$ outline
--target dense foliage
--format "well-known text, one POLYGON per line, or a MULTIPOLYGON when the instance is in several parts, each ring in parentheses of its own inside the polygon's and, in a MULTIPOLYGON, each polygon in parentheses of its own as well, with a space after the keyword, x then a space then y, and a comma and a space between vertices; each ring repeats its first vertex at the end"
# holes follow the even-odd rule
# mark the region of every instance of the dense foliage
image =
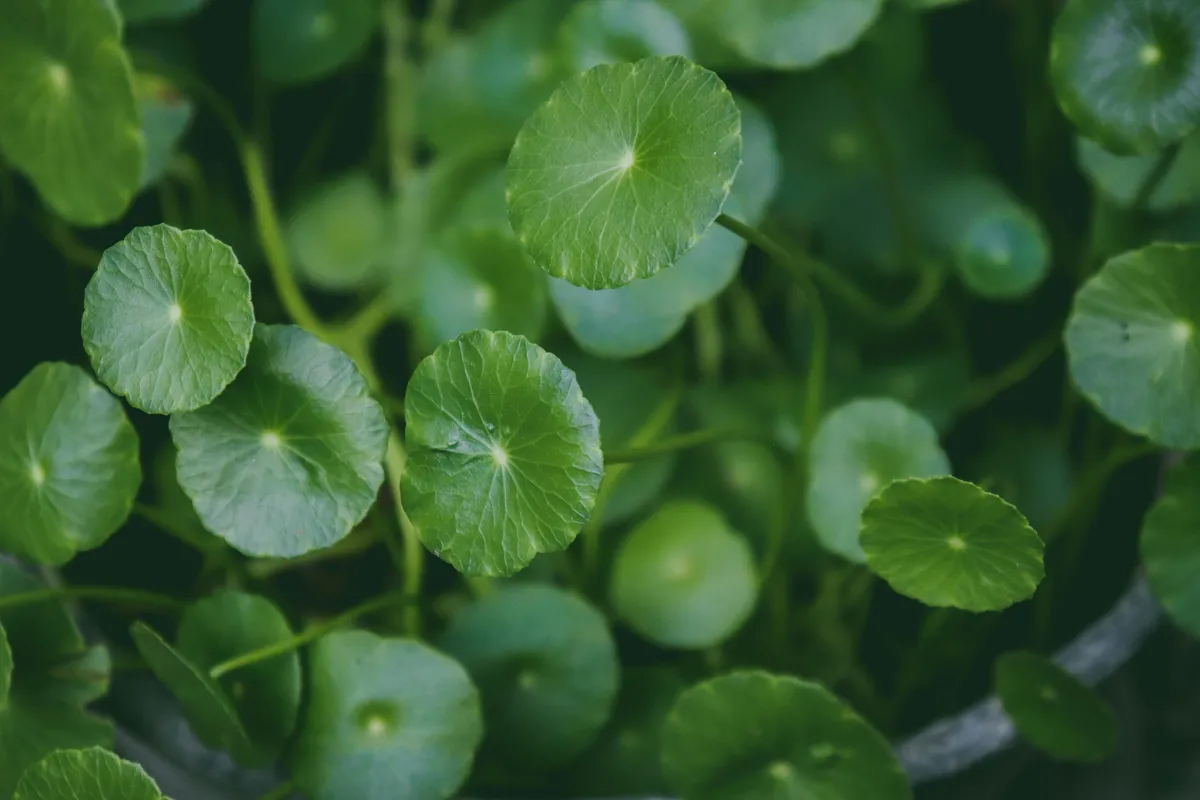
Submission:
POLYGON ((12 354, 0 387, 0 577, 0 800, 161 798, 147 772, 111 753, 122 707, 104 700, 114 666, 150 671, 200 740, 245 767, 279 766, 284 785, 316 800, 679 794, 685 800, 904 800, 914 791, 889 741, 992 690, 1024 739, 1059 761, 1105 760, 1118 741, 1117 719, 1097 693, 1046 657, 1141 573, 1179 627, 1200 634, 1200 472, 1193 455, 1177 461, 1155 500, 1159 456, 1200 446, 1200 117, 1200 5, 1191 0, 428 0, 4 0, 0 5, 0 238, 12 354))

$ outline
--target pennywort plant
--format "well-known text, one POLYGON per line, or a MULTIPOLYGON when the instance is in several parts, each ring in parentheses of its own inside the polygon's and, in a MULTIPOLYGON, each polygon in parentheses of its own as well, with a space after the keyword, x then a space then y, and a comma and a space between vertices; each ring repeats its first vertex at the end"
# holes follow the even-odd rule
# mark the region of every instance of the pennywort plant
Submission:
POLYGON ((1153 454, 1200 449, 1200 246, 1168 231, 1200 219, 1200 7, 1189 0, 1088 0, 1013 5, 1023 170, 1001 170, 954 122, 926 55, 926 12, 954 0, 744 0, 284 1, 6 0, 0 13, 0 236, 53 253, 11 269, 65 270, 81 337, 11 381, 0 406, 0 586, 0 800, 161 798, 153 779, 113 753, 113 721, 88 707, 105 695, 114 663, 153 673, 201 741, 247 767, 278 765, 290 790, 315 799, 676 794, 687 800, 911 798, 913 789, 888 740, 993 688, 1024 739, 1059 760, 1097 762, 1116 746, 1116 718, 1096 693, 1045 656, 1067 633, 1058 622, 1065 603, 1094 603, 1140 569, 1173 620, 1200 633, 1199 466, 1185 454, 1140 527, 1141 566, 1120 562, 1099 589, 1088 575, 1113 536, 1132 536, 1150 500, 1111 479, 1153 473, 1153 454), (1059 182, 1060 147, 1074 136, 1093 204, 1087 225, 1065 213, 1059 182), (248 69, 204 60, 237 24, 246 32, 248 69), (121 553, 169 553, 132 582, 104 570, 121 553), (102 621, 103 643, 84 639, 71 599, 102 621), (1108 520, 1094 518, 1117 495, 1134 511, 1108 520))

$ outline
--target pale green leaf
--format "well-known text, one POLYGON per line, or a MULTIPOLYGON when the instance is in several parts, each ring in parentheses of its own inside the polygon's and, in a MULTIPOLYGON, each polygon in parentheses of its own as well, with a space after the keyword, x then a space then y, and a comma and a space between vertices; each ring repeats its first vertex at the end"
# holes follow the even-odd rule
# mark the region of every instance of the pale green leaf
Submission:
POLYGON ((661 5, 653 0, 586 0, 575 5, 558 30, 559 43, 566 60, 574 71, 584 71, 600 64, 636 61, 648 56, 691 56, 688 34, 681 22, 661 5))
POLYGON ((13 800, 164 800, 156 784, 141 767, 97 746, 85 749, 57 750, 27 769, 17 785, 13 800))
POLYGON ((289 217, 285 229, 285 236, 299 273, 314 286, 333 291, 343 291, 369 284, 379 271, 389 226, 393 221, 384 197, 371 178, 363 172, 353 171, 340 176, 320 186, 302 201, 289 217))

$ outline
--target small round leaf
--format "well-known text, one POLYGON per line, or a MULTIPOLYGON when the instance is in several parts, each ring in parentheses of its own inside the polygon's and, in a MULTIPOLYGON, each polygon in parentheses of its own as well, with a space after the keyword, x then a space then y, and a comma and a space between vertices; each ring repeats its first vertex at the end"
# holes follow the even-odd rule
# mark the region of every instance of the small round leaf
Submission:
POLYGON ((950 472, 950 464, 940 445, 937 432, 925 418, 896 401, 888 399, 858 399, 831 411, 822 421, 813 440, 809 454, 809 481, 806 504, 808 520, 824 548, 860 564, 866 559, 858 540, 863 508, 885 486, 896 479, 945 475, 950 472))
POLYGON ((351 172, 320 186, 293 211, 287 222, 285 235, 299 273, 314 286, 333 291, 349 290, 368 284, 380 268, 388 227, 392 220, 384 197, 370 177, 362 172, 351 172))
POLYGON ((140 185, 143 170, 144 148, 130 62, 121 44, 120 22, 112 10, 96 0, 9 0, 0 5, 0 86, 6 87, 4 101, 0 105, 0 150, 11 164, 28 175, 47 204, 64 219, 83 225, 104 225, 122 216, 140 185))
POLYGON ((1006 713, 1026 740, 1057 759, 1079 762, 1098 762, 1108 757, 1116 747, 1118 736, 1117 721, 1111 708, 1085 684, 1046 658, 1029 652, 1009 652, 1000 657, 995 666, 995 690, 1006 713))
POLYGON ((1194 401, 1200 394, 1200 353, 1196 339, 1196 327, 1200 322, 1200 246, 1156 244, 1114 257, 1077 292, 1065 336, 1071 374, 1078 389, 1111 421, 1166 447, 1189 449, 1200 446, 1200 406, 1194 401))
POLYGON ((86 289, 82 327, 83 342, 99 379, 137 408, 156 414, 189 411, 208 404, 227 387, 244 366, 255 326, 249 279, 231 249, 204 231, 182 231, 165 224, 135 228, 125 239, 106 250, 86 289))
POLYGON ((256 67, 265 78, 282 83, 304 83, 324 77, 338 70, 361 52, 367 45, 377 25, 379 14, 376 0, 256 0, 253 7, 251 29, 256 67))
POLYGON ((1190 0, 1069 0, 1059 17, 1053 33, 1050 62, 1051 78, 1062 110, 1081 132, 1116 153, 1150 152, 1180 140, 1200 123, 1200 6, 1190 0))
POLYGON ((141 480, 138 437, 118 401, 96 384, 81 368, 62 363, 40 363, 0 401, 0 494, 5 500, 0 519, 0 549, 45 564, 64 564, 79 551, 99 547, 123 524, 131 511, 141 480))
POLYGON ((292 557, 328 546, 343 538, 366 515, 382 483, 388 426, 383 410, 369 394, 366 382, 348 356, 297 327, 258 325, 244 371, 215 402, 195 411, 171 415, 170 430, 178 451, 177 472, 180 486, 191 499, 205 527, 248 556, 292 557))
POLYGON ((515 334, 476 330, 444 344, 418 366, 408 386, 404 407, 409 455, 402 486, 405 509, 425 545, 461 572, 472 575, 511 575, 527 565, 537 553, 563 550, 572 542, 593 509, 603 471, 598 423, 574 376, 556 357, 515 334))
POLYGON ((758 579, 751 549, 743 537, 731 530, 719 512, 700 502, 678 501, 666 504, 638 526, 622 542, 615 557, 611 588, 612 604, 618 616, 646 638, 665 646, 693 649, 712 647, 730 636, 749 618, 758 594, 758 579))
POLYGON ((545 584, 508 585, 463 610, 451 620, 439 646, 465 665, 482 694, 487 735, 483 751, 510 767, 538 771, 562 765, 594 740, 611 713, 618 689, 619 664, 608 626, 598 611, 576 596, 545 584))
POLYGON ((1141 556, 1151 590, 1174 622, 1194 635, 1200 636, 1200 501, 1200 456, 1193 455, 1184 459, 1168 475, 1164 490, 1144 519, 1140 541, 1141 556))
POLYGON ((820 798, 824 800, 908 800, 913 797, 906 778, 885 738, 822 686, 801 679, 743 670, 698 684, 679 695, 663 729, 662 762, 666 779, 687 800, 760 800, 764 798, 820 798))
POLYGON ((678 55, 690 58, 690 44, 686 29, 676 17, 653 0, 587 0, 576 5, 561 25, 558 35, 565 59, 573 70, 580 72, 601 64, 637 61, 644 57, 678 55))
POLYGON ((139 765, 124 760, 104 749, 95 747, 79 750, 57 750, 25 771, 17 785, 13 800, 73 800, 77 798, 89 800, 163 800, 163 796, 155 783, 139 765))
POLYGON ((454 795, 467 777, 483 732, 478 693, 460 664, 418 642, 404 639, 382 638, 364 631, 332 632, 313 645, 310 663, 310 700, 300 732, 288 760, 296 784, 315 800, 397 800, 443 800, 454 795))
POLYGON ((598 66, 564 83, 527 121, 515 141, 508 163, 508 201, 511 225, 538 265, 550 274, 589 289, 616 288, 671 266, 692 249, 719 214, 732 185, 741 157, 740 117, 737 105, 719 77, 681 57, 649 57, 637 62, 598 66))
POLYGON ((975 612, 1000 610, 1032 596, 1044 575, 1043 556, 1044 544, 1017 509, 999 497, 965 481, 948 476, 926 479, 907 479, 894 482, 882 490, 863 510, 860 540, 869 567, 888 582, 894 590, 930 606, 952 607, 975 612))

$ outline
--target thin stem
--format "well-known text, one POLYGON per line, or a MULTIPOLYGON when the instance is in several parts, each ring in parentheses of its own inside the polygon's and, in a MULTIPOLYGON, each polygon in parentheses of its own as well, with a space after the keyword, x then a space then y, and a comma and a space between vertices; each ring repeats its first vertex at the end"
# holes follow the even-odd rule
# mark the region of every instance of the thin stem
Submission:
POLYGON ((386 471, 394 503, 397 522, 401 532, 403 551, 400 568, 404 577, 404 592, 415 601, 406 609, 405 626, 411 636, 420 636, 420 615, 415 600, 420 596, 423 574, 424 550, 417 534, 403 508, 401 492, 401 480, 407 455, 399 436, 394 432, 389 436, 386 459, 386 471))
POLYGON ((387 292, 380 292, 351 317, 336 328, 336 337, 351 339, 363 343, 370 342, 393 318, 395 311, 395 305, 387 292))
POLYGON ((224 548, 219 541, 197 533, 179 522, 172 514, 161 508, 138 503, 134 507, 132 513, 186 545, 202 552, 208 552, 224 548))
POLYGON ((706 382, 715 383, 719 380, 723 359, 723 343, 720 325, 717 315, 716 302, 710 301, 699 306, 694 313, 694 328, 697 364, 701 375, 706 382))
POLYGON ((415 70, 408 54, 408 46, 411 24, 401 0, 385 0, 381 9, 384 46, 384 62, 389 169, 393 191, 403 192, 413 168, 413 146, 416 117, 416 85, 415 70))
POLYGON ((983 407, 1004 391, 1024 381, 1057 351, 1062 342, 1061 334, 1054 333, 1036 342, 1015 360, 996 373, 982 380, 968 392, 960 410, 967 411, 983 407))
POLYGON ((64 586, 11 594, 0 597, 0 611, 49 601, 74 599, 107 601, 170 611, 177 611, 183 608, 185 603, 178 599, 147 591, 106 586, 64 586))
POLYGON ((1135 197, 1130 209, 1133 214, 1139 214, 1147 208, 1153 196, 1169 173, 1176 160, 1181 149, 1181 142, 1176 142, 1161 151, 1154 165, 1141 184, 1135 197))
POLYGON ((90 270, 96 269, 102 257, 101 253, 80 240, 74 231, 69 225, 56 216, 50 216, 44 224, 44 231, 48 239, 68 263, 83 269, 90 270))
POLYGON ((448 36, 451 22, 456 4, 455 0, 432 0, 432 5, 422 31, 422 44, 426 56, 432 55, 440 48, 448 36))
POLYGON ((324 549, 313 551, 291 558, 270 558, 256 559, 247 563, 246 571, 249 576, 258 579, 265 579, 286 571, 331 560, 351 557, 365 552, 378 543, 380 536, 376 528, 364 528, 352 533, 332 546, 324 549))
POLYGON ((391 592, 371 599, 336 616, 311 626, 304 631, 287 639, 281 640, 264 647, 253 650, 231 659, 218 663, 209 670, 210 678, 217 679, 236 670, 291 652, 312 642, 337 629, 353 622, 363 615, 409 599, 405 593, 391 592))
POLYGON ((605 465, 611 465, 632 463, 721 441, 761 440, 761 435, 746 431, 711 429, 704 429, 667 438, 644 446, 609 451, 604 454, 605 465))

